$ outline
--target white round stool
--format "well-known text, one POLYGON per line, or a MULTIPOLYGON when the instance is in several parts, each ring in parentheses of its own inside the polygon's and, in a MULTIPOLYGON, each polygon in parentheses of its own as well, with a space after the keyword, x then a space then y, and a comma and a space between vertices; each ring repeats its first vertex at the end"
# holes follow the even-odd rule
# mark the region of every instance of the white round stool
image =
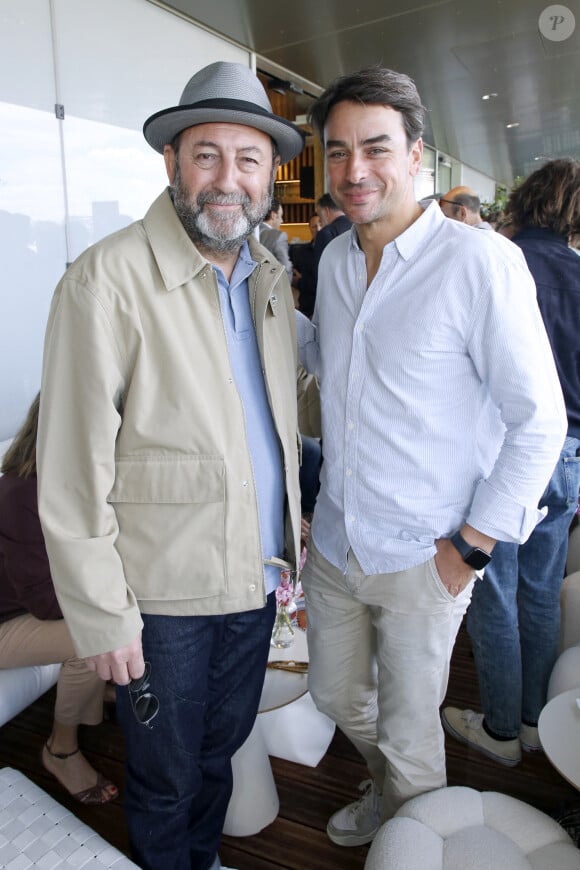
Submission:
POLYGON ((500 870, 580 870, 580 852, 560 825, 544 813, 514 798, 495 792, 481 792, 465 787, 448 787, 424 794, 406 802, 396 815, 380 828, 368 853, 364 870, 500 870))

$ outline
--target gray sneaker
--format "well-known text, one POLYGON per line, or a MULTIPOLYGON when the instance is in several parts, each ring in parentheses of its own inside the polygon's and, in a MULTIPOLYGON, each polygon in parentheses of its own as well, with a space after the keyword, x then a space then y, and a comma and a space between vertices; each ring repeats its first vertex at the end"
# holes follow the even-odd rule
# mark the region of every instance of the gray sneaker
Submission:
POLYGON ((529 752, 537 752, 542 751, 542 747, 537 727, 532 726, 522 723, 520 730, 520 742, 523 750, 529 752))
POLYGON ((478 714, 471 710, 463 710, 453 707, 447 707, 442 710, 441 716, 443 727, 453 737, 498 762, 507 766, 516 766, 521 760, 521 748, 519 738, 504 741, 496 740, 488 735, 483 726, 483 714, 478 714))
POLYGON ((369 779, 362 782, 359 786, 362 796, 356 801, 350 804, 333 814, 327 825, 327 834, 330 840, 340 846, 354 846, 363 845, 372 841, 380 826, 380 796, 376 789, 373 781, 369 779))

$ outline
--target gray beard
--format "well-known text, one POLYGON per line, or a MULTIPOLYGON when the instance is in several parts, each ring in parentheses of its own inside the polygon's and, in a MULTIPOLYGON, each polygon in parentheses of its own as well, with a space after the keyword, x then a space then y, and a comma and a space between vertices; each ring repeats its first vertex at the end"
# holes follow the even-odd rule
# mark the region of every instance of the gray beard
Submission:
POLYGON ((253 205, 248 195, 243 193, 224 194, 217 191, 204 191, 198 194, 194 206, 189 194, 183 185, 177 159, 173 184, 170 190, 175 209, 188 235, 195 245, 217 254, 229 254, 238 251, 246 240, 268 212, 274 188, 274 172, 268 188, 259 202, 253 205), (202 209, 207 202, 223 204, 238 204, 242 206, 242 214, 234 220, 230 216, 223 220, 209 215, 202 209))

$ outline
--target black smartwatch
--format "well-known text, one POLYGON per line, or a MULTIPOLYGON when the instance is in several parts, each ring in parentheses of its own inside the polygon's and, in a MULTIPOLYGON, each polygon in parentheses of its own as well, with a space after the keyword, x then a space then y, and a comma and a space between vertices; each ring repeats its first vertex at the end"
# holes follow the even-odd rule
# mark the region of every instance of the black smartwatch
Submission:
POLYGON ((491 561, 491 554, 480 548, 471 545, 461 536, 460 532, 457 532, 450 537, 450 541, 460 554, 464 562, 476 570, 481 570, 491 561))

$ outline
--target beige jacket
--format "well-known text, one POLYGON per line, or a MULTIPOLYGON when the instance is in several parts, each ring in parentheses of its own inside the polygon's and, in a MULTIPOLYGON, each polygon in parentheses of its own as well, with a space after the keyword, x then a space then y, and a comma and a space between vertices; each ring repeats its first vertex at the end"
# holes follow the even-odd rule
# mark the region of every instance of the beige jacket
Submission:
MULTIPOLYGON (((258 608, 265 604, 265 586, 257 502, 241 404, 230 367, 215 274, 186 235, 166 191, 154 202, 144 219, 109 237, 85 252, 67 271, 54 294, 46 335, 38 448, 39 510, 56 590, 80 656, 103 653, 131 642, 142 628, 140 612, 175 615, 228 613, 258 608)), ((268 251, 251 238, 251 254, 259 264, 249 280, 251 303, 268 396, 282 452, 287 492, 287 549, 294 564, 299 550, 300 501, 298 477, 299 449, 296 415, 296 345, 293 300, 285 272, 268 251)))

